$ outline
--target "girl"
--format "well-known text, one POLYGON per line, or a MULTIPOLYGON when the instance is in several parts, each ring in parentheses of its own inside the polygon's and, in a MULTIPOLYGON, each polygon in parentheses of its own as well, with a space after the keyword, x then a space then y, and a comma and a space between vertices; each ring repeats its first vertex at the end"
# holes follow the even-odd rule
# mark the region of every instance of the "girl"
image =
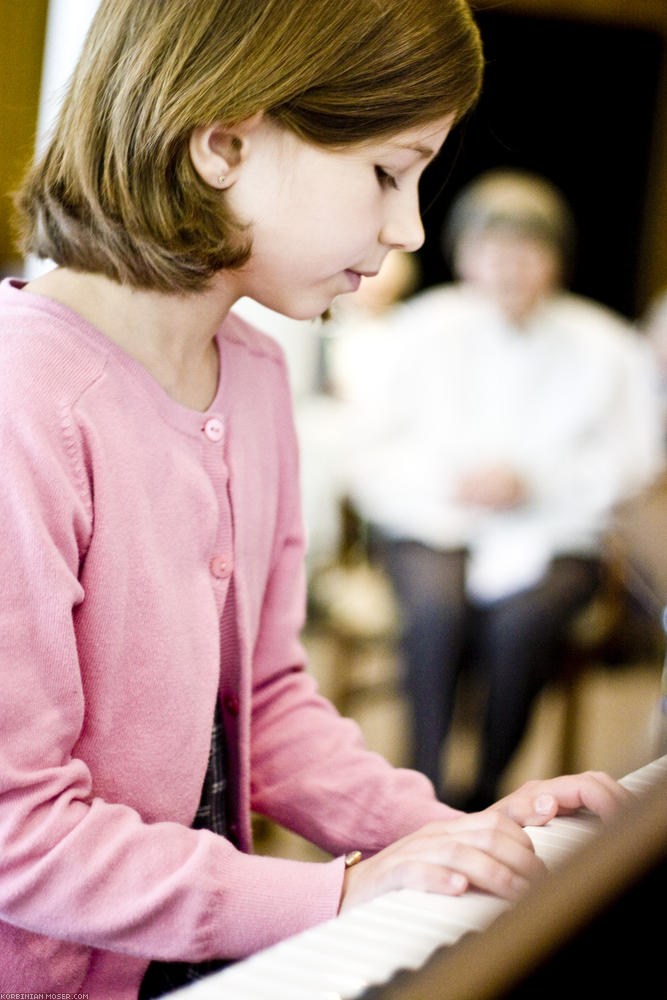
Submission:
POLYGON ((305 607, 296 454, 283 359, 277 347, 228 311, 245 294, 296 318, 315 316, 378 269, 389 248, 415 249, 422 241, 417 192, 419 175, 479 91, 481 59, 478 36, 464 0, 191 0, 102 0, 48 149, 29 174, 21 194, 25 249, 55 260, 57 268, 26 286, 11 280, 2 287, 2 563, 0 829, 0 988, 124 998, 155 995, 226 960, 244 956, 388 889, 406 885, 452 894, 473 885, 512 899, 541 871, 521 826, 583 803, 604 816, 614 811, 624 794, 610 778, 591 774, 524 788, 485 813, 466 817, 438 802, 423 776, 391 767, 363 748, 356 726, 339 718, 305 673, 298 637, 305 607), (334 861, 316 864, 251 856, 250 809, 269 815, 332 853, 334 861), (361 850, 362 863, 346 868, 345 851, 361 850))

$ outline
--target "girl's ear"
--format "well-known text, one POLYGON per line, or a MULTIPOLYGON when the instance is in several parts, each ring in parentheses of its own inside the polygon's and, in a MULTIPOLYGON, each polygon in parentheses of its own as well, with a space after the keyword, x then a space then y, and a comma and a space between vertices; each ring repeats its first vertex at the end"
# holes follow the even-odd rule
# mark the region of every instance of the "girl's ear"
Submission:
POLYGON ((246 157, 252 133, 262 120, 263 113, 259 112, 250 118, 233 126, 229 126, 218 123, 208 126, 201 126, 194 129, 190 136, 189 143, 190 158, 196 171, 204 181, 213 187, 222 190, 231 186, 237 178, 239 170, 246 157))

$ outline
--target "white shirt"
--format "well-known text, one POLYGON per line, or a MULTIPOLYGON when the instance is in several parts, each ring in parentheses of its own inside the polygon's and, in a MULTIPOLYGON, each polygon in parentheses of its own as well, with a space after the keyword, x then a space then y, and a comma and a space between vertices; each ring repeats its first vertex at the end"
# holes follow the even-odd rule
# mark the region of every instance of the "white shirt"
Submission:
POLYGON ((468 547, 471 553, 469 590, 479 600, 490 600, 538 580, 553 554, 596 552, 612 504, 642 486, 659 468, 661 456, 658 404, 642 344, 629 325, 604 307, 564 292, 542 303, 522 327, 512 326, 493 305, 465 286, 451 285, 427 291, 395 310, 389 319, 342 338, 333 356, 336 380, 344 397, 355 411, 359 433, 349 471, 351 493, 362 514, 394 536, 416 539, 437 548, 468 547), (528 487, 527 502, 504 512, 464 505, 457 498, 458 483, 466 470, 498 462, 515 469, 528 487))

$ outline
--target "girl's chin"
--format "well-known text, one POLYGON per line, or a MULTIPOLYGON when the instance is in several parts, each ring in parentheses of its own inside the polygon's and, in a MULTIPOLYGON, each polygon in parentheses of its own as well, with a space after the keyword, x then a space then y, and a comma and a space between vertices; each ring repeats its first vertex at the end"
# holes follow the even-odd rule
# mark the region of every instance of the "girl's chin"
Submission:
POLYGON ((330 295, 321 295, 310 298, 304 297, 303 299, 287 303, 281 303, 276 310, 285 316, 296 321, 314 321, 325 315, 328 311, 337 295, 342 293, 337 292, 330 295))
POLYGON ((361 276, 354 272, 344 271, 336 275, 334 280, 327 280, 304 287, 291 289, 281 288, 278 295, 266 294, 255 299, 264 307, 296 321, 316 320, 327 313, 336 297, 354 292, 361 282, 361 276))

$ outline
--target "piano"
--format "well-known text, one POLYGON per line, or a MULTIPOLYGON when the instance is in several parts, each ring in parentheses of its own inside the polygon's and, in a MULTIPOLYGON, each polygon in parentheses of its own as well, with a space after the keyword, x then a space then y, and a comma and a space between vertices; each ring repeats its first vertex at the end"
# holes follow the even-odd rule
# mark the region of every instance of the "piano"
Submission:
MULTIPOLYGON (((667 755, 626 776, 621 783, 637 795, 637 802, 616 821, 603 827, 596 818, 584 813, 555 819, 543 827, 526 828, 549 873, 514 906, 474 890, 456 898, 403 889, 387 893, 334 919, 295 936, 172 994, 180 1000, 446 1000, 478 1000, 509 996, 544 997, 544 987, 529 987, 525 993, 511 992, 588 927, 644 880, 659 894, 663 911, 642 914, 661 939, 654 959, 667 970, 664 909, 667 887, 667 762, 667 755), (660 871, 661 881, 653 879, 653 871, 660 871)), ((667 998, 667 976, 661 971, 662 982, 645 989, 637 979, 629 993, 609 990, 609 974, 620 985, 617 947, 606 928, 603 953, 589 963, 586 954, 578 956, 578 968, 592 974, 593 995, 667 998)), ((628 937, 645 926, 633 912, 629 917, 628 937)), ((586 996, 591 991, 573 992, 569 980, 562 987, 574 996, 586 996)))

